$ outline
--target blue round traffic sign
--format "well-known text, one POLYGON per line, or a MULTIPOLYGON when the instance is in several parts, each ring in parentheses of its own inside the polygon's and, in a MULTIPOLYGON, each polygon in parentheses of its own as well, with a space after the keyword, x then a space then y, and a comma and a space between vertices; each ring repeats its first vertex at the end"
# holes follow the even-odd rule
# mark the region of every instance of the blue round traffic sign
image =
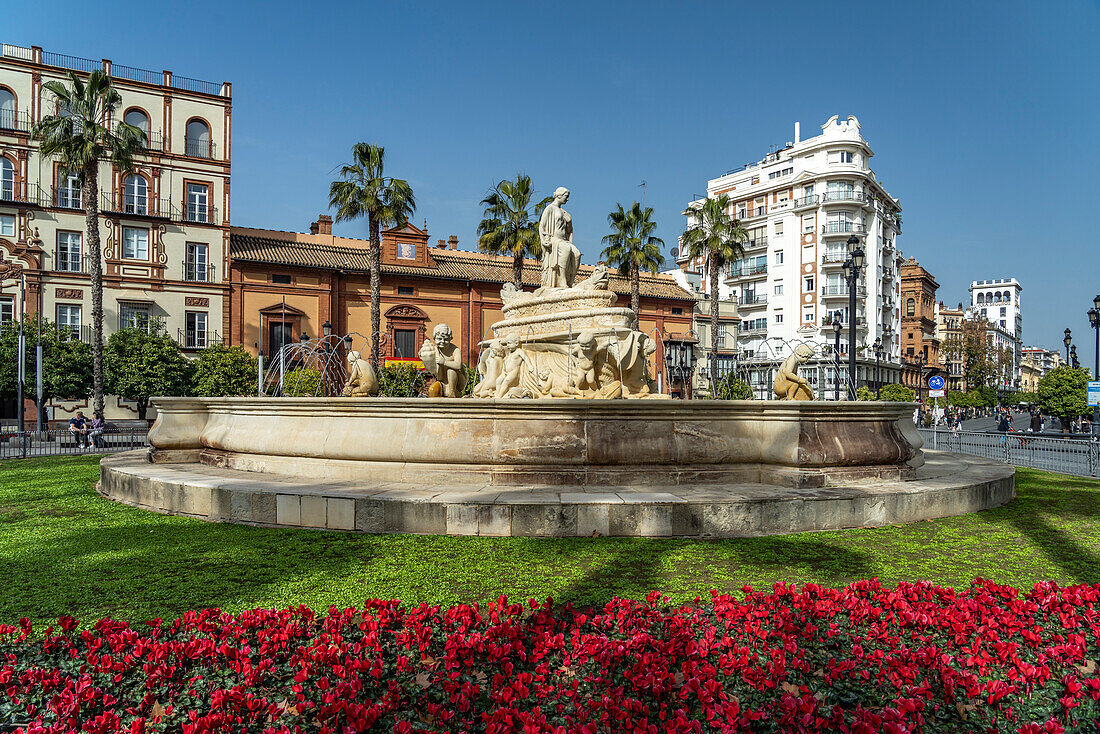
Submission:
POLYGON ((945 382, 943 377, 939 375, 934 375, 929 377, 927 382, 930 389, 935 390, 940 390, 944 388, 945 382))

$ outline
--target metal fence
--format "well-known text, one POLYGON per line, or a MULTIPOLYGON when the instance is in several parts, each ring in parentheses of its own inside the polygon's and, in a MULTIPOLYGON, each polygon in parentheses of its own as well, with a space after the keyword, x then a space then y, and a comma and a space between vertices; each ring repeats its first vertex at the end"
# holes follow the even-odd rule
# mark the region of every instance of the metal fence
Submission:
POLYGON ((136 427, 131 429, 109 429, 99 436, 92 437, 87 441, 79 440, 77 436, 66 429, 22 432, 0 430, 0 460, 49 456, 110 453, 146 447, 149 445, 147 440, 148 430, 136 427), (91 447, 84 447, 85 442, 91 447))
POLYGON ((1075 438, 1065 438, 1032 434, 1024 432, 992 433, 959 431, 955 432, 949 429, 920 429, 925 448, 979 456, 1019 466, 1081 476, 1095 477, 1100 476, 1100 443, 1087 437, 1075 438))

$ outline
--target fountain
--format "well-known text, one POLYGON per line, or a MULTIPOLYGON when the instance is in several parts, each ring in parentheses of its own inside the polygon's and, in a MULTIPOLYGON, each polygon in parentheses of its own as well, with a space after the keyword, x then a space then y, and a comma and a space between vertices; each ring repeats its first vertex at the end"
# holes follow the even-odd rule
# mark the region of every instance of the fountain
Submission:
POLYGON ((901 523, 968 512, 1004 504, 1014 496, 1014 470, 996 462, 925 451, 912 421, 913 404, 874 402, 826 403, 809 399, 796 368, 807 355, 796 349, 777 377, 776 392, 790 399, 771 401, 671 401, 656 392, 647 364, 657 345, 635 327, 634 312, 617 306, 602 266, 578 283, 579 252, 573 244, 567 190, 559 188, 540 221, 543 256, 540 288, 530 293, 503 287, 503 320, 492 326, 493 338, 482 343, 473 398, 457 399, 466 378, 446 325, 437 325, 420 355, 437 379, 436 399, 350 397, 371 394, 362 360, 335 361, 336 350, 323 345, 306 354, 322 366, 323 383, 346 379, 341 398, 330 385, 320 398, 155 398, 159 418, 150 433, 152 449, 103 459, 99 489, 106 496, 141 507, 220 521, 352 531, 485 535, 568 536, 600 535, 730 537, 901 523))

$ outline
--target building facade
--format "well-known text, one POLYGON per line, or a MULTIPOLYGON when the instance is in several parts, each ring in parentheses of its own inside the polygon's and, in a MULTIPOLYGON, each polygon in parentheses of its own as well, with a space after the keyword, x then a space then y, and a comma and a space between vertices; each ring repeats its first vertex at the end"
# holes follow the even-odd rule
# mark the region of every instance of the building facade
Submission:
POLYGON ((940 348, 940 361, 945 372, 949 391, 966 391, 964 342, 963 337, 963 322, 965 318, 965 310, 960 302, 956 308, 947 307, 941 301, 936 308, 936 335, 940 348))
POLYGON ((995 330, 1008 335, 1013 356, 1013 361, 1011 381, 1019 377, 1019 366, 1022 359, 1022 316, 1021 295, 1022 287, 1015 278, 972 281, 970 286, 971 308, 974 318, 981 317, 987 319, 995 330))
POLYGON ((1064 360, 1060 351, 1056 350, 1050 350, 1039 347, 1030 346, 1022 348, 1022 355, 1024 360, 1029 360, 1040 367, 1041 372, 1041 376, 1062 365, 1064 360))
MULTIPOLYGON (((333 235, 331 218, 323 215, 304 233, 234 227, 231 234, 229 342, 270 358, 284 344, 323 334, 326 329, 341 336, 352 335, 354 348, 362 350, 371 336, 368 240, 333 235)), ((512 282, 512 258, 459 250, 456 235, 429 247, 429 233, 411 224, 387 231, 382 234, 381 351, 386 360, 417 361, 420 347, 437 323, 450 325, 454 341, 467 365, 477 365, 481 342, 494 337, 490 327, 502 319, 501 285, 512 282)), ((670 276, 641 274, 640 330, 654 338, 658 348, 651 362, 655 378, 663 369, 662 344, 666 335, 691 331, 696 296, 682 289, 670 276)), ((523 280, 526 289, 539 287, 539 263, 533 260, 524 263, 523 280)), ((620 297, 620 303, 629 302, 629 281, 614 274, 609 285, 620 297)), ((587 275, 592 267, 582 265, 580 278, 587 275)))
MULTIPOLYGON (((220 341, 228 329, 227 282, 230 209, 231 86, 115 64, 108 59, 92 60, 7 44, 0 46, 0 262, 19 264, 24 274, 17 289, 9 284, 0 295, 0 319, 38 312, 83 340, 91 338, 90 258, 102 261, 103 281, 104 338, 121 327, 159 324, 189 352, 220 341), (96 69, 107 73, 123 101, 105 123, 112 127, 123 121, 139 127, 146 135, 146 147, 136 158, 133 172, 119 171, 106 159, 99 166, 101 252, 88 252, 81 187, 77 176, 41 153, 30 131, 44 117, 63 112, 44 84, 52 80, 67 84, 69 71, 83 78, 96 69)), ((115 395, 107 401, 108 418, 135 417, 135 407, 115 395)), ((57 420, 87 403, 55 404, 57 420)))
MULTIPOLYGON (((671 374, 667 376, 670 382, 671 394, 675 397, 709 398, 711 394, 711 374, 710 353, 712 344, 711 337, 711 303, 709 295, 704 291, 701 275, 676 268, 662 273, 672 278, 685 290, 694 294, 696 301, 693 311, 693 323, 691 331, 686 334, 671 334, 673 338, 691 343, 696 365, 691 382, 691 391, 685 396, 682 383, 671 374)), ((740 321, 737 302, 729 298, 722 299, 721 294, 718 306, 719 317, 717 357, 717 379, 721 380, 736 369, 737 347, 737 332, 740 321)))
MULTIPOLYGON (((873 152, 861 135, 859 121, 850 115, 845 122, 834 116, 821 126, 821 134, 802 141, 797 122, 793 140, 757 161, 708 181, 707 198, 729 195, 732 213, 749 232, 744 258, 731 265, 724 277, 722 295, 737 302, 741 322, 737 338, 738 363, 760 398, 770 397, 775 370, 798 344, 811 344, 817 357, 802 369, 821 399, 835 394, 839 362, 841 383, 847 380, 846 354, 849 328, 856 328, 858 382, 874 381, 876 366, 873 345, 878 340, 883 352, 877 368, 883 382, 897 381, 901 368, 898 264, 901 203, 884 189, 868 164, 873 152), (857 313, 849 315, 849 290, 841 269, 848 256, 847 240, 856 236, 867 257, 857 285, 857 313), (836 355, 834 322, 840 322, 843 351, 836 355)), ((703 264, 680 254, 676 264, 687 273, 701 273, 703 264)))
POLYGON ((932 274, 918 264, 915 258, 910 257, 899 266, 901 318, 899 339, 903 362, 907 366, 903 371, 903 384, 911 388, 923 399, 927 394, 926 376, 945 371, 940 361, 940 340, 936 332, 937 319, 936 315, 937 305, 936 295, 939 286, 932 274))

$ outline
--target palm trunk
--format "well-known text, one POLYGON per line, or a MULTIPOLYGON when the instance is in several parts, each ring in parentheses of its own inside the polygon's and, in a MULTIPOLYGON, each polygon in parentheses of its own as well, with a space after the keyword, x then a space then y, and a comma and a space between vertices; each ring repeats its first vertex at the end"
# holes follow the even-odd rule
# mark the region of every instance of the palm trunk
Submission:
POLYGON ((711 398, 716 399, 718 377, 717 372, 718 329, 719 321, 719 294, 718 290, 719 270, 716 263, 712 260, 710 268, 711 341, 711 352, 710 356, 711 366, 711 398))
POLYGON ((640 323, 640 274, 638 264, 632 264, 631 269, 631 308, 634 313, 635 329, 640 323))
POLYGON ((380 225, 376 218, 371 216, 369 222, 370 241, 369 254, 370 284, 371 314, 371 363, 376 375, 380 373, 380 352, 381 306, 380 225))
POLYGON ((513 280, 514 286, 517 291, 522 291, 523 254, 513 255, 513 280))
POLYGON ((93 411, 102 412, 105 406, 103 356, 103 298, 102 265, 100 247, 100 236, 98 222, 98 160, 94 160, 86 164, 82 173, 82 194, 86 217, 87 253, 89 257, 92 313, 93 387, 93 411))

